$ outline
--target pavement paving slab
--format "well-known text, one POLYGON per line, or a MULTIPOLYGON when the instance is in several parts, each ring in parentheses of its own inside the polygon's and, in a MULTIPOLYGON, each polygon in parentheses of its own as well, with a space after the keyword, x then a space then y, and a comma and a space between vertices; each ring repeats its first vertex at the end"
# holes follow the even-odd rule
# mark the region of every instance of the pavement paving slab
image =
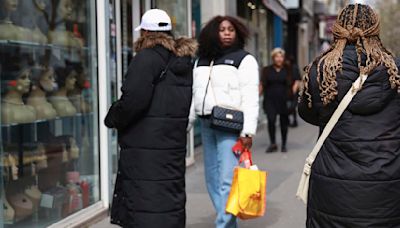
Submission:
MULTIPOLYGON (((262 126, 254 140, 253 155, 253 159, 260 169, 268 171, 267 194, 267 211, 264 217, 257 219, 242 221, 239 222, 239 228, 300 228, 305 227, 306 207, 300 201, 295 198, 295 195, 303 166, 306 157, 311 150, 317 139, 318 129, 301 121, 300 120, 299 127, 290 129, 288 143, 288 153, 277 152, 277 153, 266 154, 265 151, 269 144, 269 140, 266 128, 262 126)), ((204 179, 204 169, 202 159, 202 147, 197 147, 196 164, 188 168, 186 177, 187 183, 187 228, 210 228, 214 227, 215 213, 207 192, 204 179)), ((91 227, 94 228, 113 228, 118 226, 109 225, 109 217, 91 227)), ((280 132, 278 128, 277 134, 278 142, 280 132)))

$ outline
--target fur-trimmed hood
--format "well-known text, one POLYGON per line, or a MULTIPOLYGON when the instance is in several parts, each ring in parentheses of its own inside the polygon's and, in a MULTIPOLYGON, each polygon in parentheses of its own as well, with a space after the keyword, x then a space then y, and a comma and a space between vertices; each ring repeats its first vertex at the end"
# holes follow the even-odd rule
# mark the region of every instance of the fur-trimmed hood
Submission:
POLYGON ((152 48, 157 45, 161 45, 167 49, 173 52, 176 56, 180 57, 189 56, 194 57, 196 53, 198 45, 195 39, 187 38, 184 37, 176 39, 164 33, 160 32, 154 32, 141 37, 136 41, 134 46, 136 53, 143 49, 148 48, 152 48))

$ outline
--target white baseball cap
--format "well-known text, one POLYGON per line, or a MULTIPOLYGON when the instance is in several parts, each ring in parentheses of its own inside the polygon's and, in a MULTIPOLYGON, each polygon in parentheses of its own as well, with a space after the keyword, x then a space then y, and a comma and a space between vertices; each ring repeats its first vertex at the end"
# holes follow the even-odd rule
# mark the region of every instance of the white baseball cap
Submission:
POLYGON ((171 20, 167 13, 165 11, 158 9, 153 9, 146 11, 143 15, 141 19, 141 23, 137 28, 136 26, 135 31, 138 31, 142 29, 144 30, 151 31, 171 31, 172 29, 171 20))

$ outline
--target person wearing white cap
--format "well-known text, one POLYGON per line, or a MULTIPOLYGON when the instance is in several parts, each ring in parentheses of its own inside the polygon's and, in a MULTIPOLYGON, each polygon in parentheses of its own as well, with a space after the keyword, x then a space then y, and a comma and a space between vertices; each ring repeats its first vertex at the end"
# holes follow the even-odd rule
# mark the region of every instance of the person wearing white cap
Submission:
POLYGON ((148 10, 143 16, 140 25, 136 30, 141 30, 141 36, 135 43, 136 54, 132 60, 122 87, 122 97, 112 105, 105 120, 106 126, 117 129, 121 149, 116 183, 111 211, 111 223, 130 228, 184 228, 186 220, 185 209, 186 198, 185 185, 186 131, 192 96, 192 76, 193 58, 196 52, 197 44, 193 39, 183 38, 173 39, 171 20, 165 11, 157 9, 148 10))
POLYGON ((154 9, 147 11, 142 17, 142 18, 141 22, 139 26, 135 28, 135 31, 141 31, 139 30, 150 31, 171 31, 172 29, 171 20, 167 13, 165 11, 158 9, 154 9))

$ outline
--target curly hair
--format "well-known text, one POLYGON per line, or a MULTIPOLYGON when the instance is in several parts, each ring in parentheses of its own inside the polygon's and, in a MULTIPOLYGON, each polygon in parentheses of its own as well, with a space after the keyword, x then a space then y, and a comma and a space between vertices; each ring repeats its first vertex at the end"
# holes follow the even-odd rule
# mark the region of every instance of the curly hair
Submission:
POLYGON ((236 38, 235 43, 231 46, 234 48, 243 49, 246 43, 249 36, 249 31, 247 27, 241 22, 236 18, 229 16, 216 16, 209 21, 201 31, 199 35, 198 41, 199 45, 198 55, 202 58, 212 59, 217 58, 223 55, 223 49, 220 41, 219 34, 219 27, 222 22, 226 20, 230 22, 234 27, 236 31, 236 38))
POLYGON ((347 44, 354 44, 356 48, 358 67, 361 74, 369 74, 379 66, 384 65, 387 69, 391 86, 394 89, 400 89, 400 78, 393 54, 384 47, 379 37, 380 25, 380 21, 378 16, 370 6, 359 4, 349 4, 339 14, 332 30, 334 37, 334 42, 330 49, 323 53, 313 61, 310 65, 305 68, 306 73, 303 79, 303 89, 301 93, 307 101, 310 108, 312 107, 312 98, 309 91, 310 71, 312 65, 317 65, 317 81, 319 88, 321 100, 325 106, 334 101, 338 93, 337 88, 336 73, 342 71, 343 53, 344 49, 347 44), (366 61, 362 62, 362 55, 365 55, 366 61))

